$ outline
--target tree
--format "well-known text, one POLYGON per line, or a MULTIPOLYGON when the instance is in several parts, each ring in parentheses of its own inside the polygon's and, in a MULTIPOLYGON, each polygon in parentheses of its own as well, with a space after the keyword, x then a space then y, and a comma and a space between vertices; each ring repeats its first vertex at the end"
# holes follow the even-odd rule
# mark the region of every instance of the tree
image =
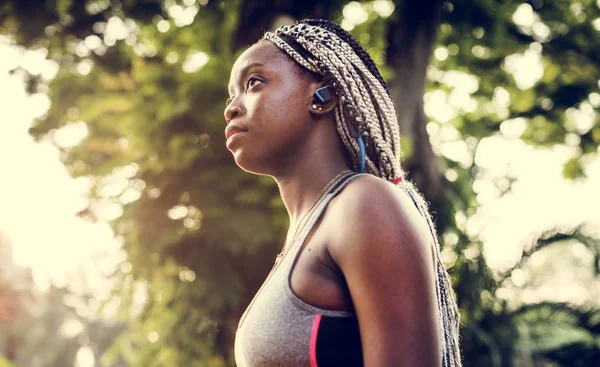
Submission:
MULTIPOLYGON (((597 119, 586 129, 573 124, 571 115, 598 106, 599 42, 593 26, 600 13, 591 0, 577 4, 485 0, 444 2, 438 1, 309 2, 273 1, 260 3, 245 1, 36 1, 25 3, 13 0, 0 7, 1 29, 20 46, 48 49, 48 56, 59 63, 60 70, 51 82, 31 74, 29 88, 33 92, 47 85, 53 106, 31 132, 40 137, 83 120, 88 134, 78 146, 64 146, 65 162, 74 175, 95 177, 95 199, 81 216, 98 217, 94 207, 109 202, 123 207, 123 213, 112 221, 116 234, 124 239, 129 271, 121 273, 117 296, 122 299, 122 320, 128 319, 136 294, 147 294, 147 301, 106 357, 105 364, 120 356, 129 365, 173 365, 210 366, 233 365, 231 345, 239 316, 265 276, 283 240, 287 224, 276 186, 268 179, 241 174, 219 140, 223 134, 222 111, 229 68, 243 47, 255 41, 264 29, 284 19, 317 16, 346 22, 383 70, 398 110, 406 155, 405 166, 438 215, 437 227, 444 243, 464 321, 463 344, 466 365, 513 365, 519 358, 519 326, 525 321, 547 322, 549 312, 581 317, 577 327, 594 333, 595 327, 576 306, 543 304, 513 310, 495 293, 510 276, 497 280, 481 255, 482 241, 467 234, 462 220, 472 215, 479 205, 472 185, 485 172, 470 159, 462 161, 446 154, 427 129, 448 129, 473 158, 482 138, 496 134, 513 121, 526 125, 520 138, 531 144, 549 146, 575 140, 578 148, 565 168, 566 177, 581 177, 585 160, 596 153, 600 138, 597 119), (456 106, 444 117, 425 115, 423 94, 439 91, 446 99, 457 91, 457 80, 469 82, 465 106, 456 106), (542 59, 542 75, 530 85, 521 85, 513 76, 511 60, 524 52, 542 59), (534 22, 515 22, 515 12, 525 12, 534 22)), ((532 359, 563 362, 582 349, 594 356, 598 348, 572 339, 548 350, 531 344, 532 359)), ((496 182, 500 192, 510 191, 510 178, 496 182)))
MULTIPOLYGON (((89 349, 94 358, 100 359, 118 336, 125 329, 125 325, 107 321, 102 315, 84 316, 80 314, 81 307, 89 312, 90 297, 76 295, 64 288, 51 287, 47 291, 41 292, 33 289, 33 283, 18 289, 9 281, 5 281, 0 272, 0 367, 23 366, 67 366, 75 364, 82 349, 89 349), (76 301, 78 305, 71 305, 67 300, 76 301)), ((112 366, 122 366, 122 359, 117 358, 112 366)))

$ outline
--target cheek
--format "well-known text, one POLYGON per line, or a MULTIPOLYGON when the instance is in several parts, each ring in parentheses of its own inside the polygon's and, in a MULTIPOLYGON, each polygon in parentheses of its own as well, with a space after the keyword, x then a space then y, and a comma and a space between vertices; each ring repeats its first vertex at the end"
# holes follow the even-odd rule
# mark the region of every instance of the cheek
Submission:
POLYGON ((290 92, 276 97, 277 111, 281 116, 289 118, 299 119, 303 122, 310 119, 310 114, 305 100, 295 88, 290 87, 288 90, 290 92))
POLYGON ((311 117, 300 102, 295 96, 273 93, 270 96, 265 93, 248 99, 248 110, 251 111, 251 122, 256 128, 281 129, 287 129, 291 128, 298 123, 303 123, 304 119, 311 117))

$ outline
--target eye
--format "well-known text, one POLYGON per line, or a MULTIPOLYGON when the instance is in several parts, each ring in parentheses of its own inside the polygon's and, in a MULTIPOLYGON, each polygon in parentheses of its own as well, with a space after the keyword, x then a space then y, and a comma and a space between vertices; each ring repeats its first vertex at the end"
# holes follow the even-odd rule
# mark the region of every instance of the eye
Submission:
POLYGON ((261 83, 262 81, 258 78, 255 76, 250 76, 248 79, 247 84, 247 88, 248 90, 255 86, 257 83, 261 83))

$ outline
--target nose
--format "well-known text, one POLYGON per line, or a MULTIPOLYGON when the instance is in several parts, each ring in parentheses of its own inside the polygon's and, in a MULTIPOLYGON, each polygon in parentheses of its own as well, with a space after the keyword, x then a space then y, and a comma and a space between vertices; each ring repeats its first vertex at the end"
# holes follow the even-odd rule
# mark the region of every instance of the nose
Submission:
POLYGON ((237 103, 234 98, 226 107, 224 111, 224 117, 227 124, 232 120, 237 117, 238 117, 244 113, 244 108, 238 103, 237 103))

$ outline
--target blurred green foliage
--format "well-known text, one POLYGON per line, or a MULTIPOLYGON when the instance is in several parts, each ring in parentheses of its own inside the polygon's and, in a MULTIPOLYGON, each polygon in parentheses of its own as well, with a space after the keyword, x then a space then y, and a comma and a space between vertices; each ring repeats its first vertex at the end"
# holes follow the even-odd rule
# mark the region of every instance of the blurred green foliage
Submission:
MULTIPOLYGON (((85 346, 100 355, 106 352, 120 333, 124 330, 124 325, 99 319, 91 321, 76 308, 93 303, 92 297, 76 297, 64 288, 51 287, 43 293, 35 290, 32 282, 20 281, 18 289, 4 278, 4 274, 0 271, 0 309, 6 308, 10 310, 6 318, 0 318, 0 367, 40 366, 72 366, 81 347, 85 346)), ((112 366, 123 366, 121 358, 118 358, 112 366)))
MULTIPOLYGON (((47 88, 53 106, 31 131, 35 137, 47 136, 78 121, 84 121, 89 133, 76 147, 63 147, 65 163, 73 175, 94 178, 94 198, 82 216, 97 218, 99 205, 116 202, 124 212, 111 222, 117 236, 123 238, 128 260, 115 275, 119 281, 113 296, 120 301, 119 321, 128 325, 101 360, 102 365, 155 366, 233 366, 233 338, 241 312, 262 282, 283 242, 288 221, 276 187, 269 178, 249 176, 236 167, 223 142, 223 110, 230 67, 238 54, 272 24, 285 18, 322 17, 341 22, 363 17, 351 30, 378 63, 391 88, 401 88, 407 74, 417 75, 414 101, 422 100, 422 92, 444 91, 447 98, 458 86, 456 80, 475 80, 469 95, 476 107, 459 106, 445 118, 418 114, 407 123, 425 135, 425 123, 455 130, 456 140, 464 141, 472 159, 482 138, 499 134, 511 135, 508 122, 520 118, 524 125, 517 137, 534 146, 571 145, 573 155, 564 168, 565 178, 583 178, 586 159, 597 154, 600 137, 598 114, 592 114, 591 123, 580 125, 578 116, 599 106, 600 52, 599 9, 595 1, 455 1, 391 2, 383 0, 357 2, 201 0, 150 0, 24 1, 10 0, 0 5, 0 30, 18 45, 43 50, 61 67, 47 88), (510 60, 521 54, 541 60, 541 74, 528 86, 519 85, 510 60), (116 192, 104 188, 119 180, 127 182, 116 192), (144 299, 142 310, 135 310, 138 299, 144 299)), ((406 165, 436 211, 441 238, 455 238, 444 245, 463 318, 462 342, 465 366, 561 365, 582 366, 600 360, 598 311, 568 304, 540 303, 512 307, 496 292, 512 278, 510 272, 500 277, 492 274, 483 256, 481 239, 468 235, 463 222, 479 207, 473 184, 484 172, 470 158, 465 161, 438 152, 436 161, 425 161, 416 148, 430 144, 416 133, 402 145, 409 148, 406 165), (418 176, 426 171, 435 172, 443 187, 443 196, 425 188, 426 182, 418 176)), ((594 254, 597 268, 598 244, 577 229, 535 240, 517 265, 521 267, 534 252, 575 238, 594 254)), ((29 92, 44 91, 46 86, 39 76, 29 75, 29 92)), ((497 182, 501 193, 511 189, 497 182)))

